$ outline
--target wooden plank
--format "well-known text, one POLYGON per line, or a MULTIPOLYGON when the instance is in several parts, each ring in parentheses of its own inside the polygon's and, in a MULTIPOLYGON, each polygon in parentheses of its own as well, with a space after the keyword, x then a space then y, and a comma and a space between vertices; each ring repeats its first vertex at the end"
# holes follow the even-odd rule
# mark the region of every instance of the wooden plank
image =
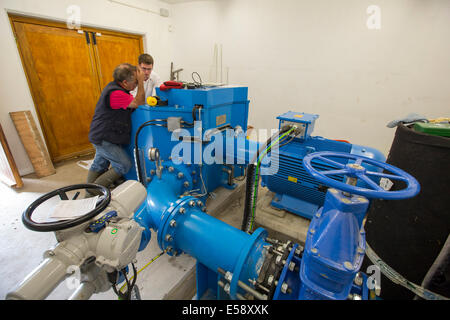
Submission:
POLYGON ((14 159, 3 131, 3 130, 0 124, 0 138, 2 147, 0 151, 0 180, 6 184, 11 187, 18 188, 23 188, 23 182, 20 175, 14 159))
POLYGON ((10 115, 27 153, 38 177, 45 177, 56 173, 55 169, 39 132, 30 111, 21 111, 17 112, 11 112, 10 115))

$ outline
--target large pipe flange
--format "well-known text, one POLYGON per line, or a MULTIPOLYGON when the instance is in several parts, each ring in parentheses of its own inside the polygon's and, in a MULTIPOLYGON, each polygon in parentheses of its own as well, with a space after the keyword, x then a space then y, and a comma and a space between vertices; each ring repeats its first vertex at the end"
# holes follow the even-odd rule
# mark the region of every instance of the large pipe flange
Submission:
POLYGON ((177 227, 183 224, 186 219, 188 219, 192 212, 196 210, 203 211, 205 207, 203 202, 193 197, 183 197, 175 202, 167 211, 164 215, 160 225, 163 227, 158 230, 158 243, 161 249, 167 252, 170 256, 179 256, 183 251, 178 246, 176 242, 176 237, 177 227))

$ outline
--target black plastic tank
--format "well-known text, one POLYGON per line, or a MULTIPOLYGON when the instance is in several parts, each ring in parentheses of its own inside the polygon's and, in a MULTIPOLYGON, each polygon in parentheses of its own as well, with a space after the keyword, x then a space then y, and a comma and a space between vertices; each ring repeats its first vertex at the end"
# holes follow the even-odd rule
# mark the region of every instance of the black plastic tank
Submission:
MULTIPOLYGON (((416 197, 403 200, 374 200, 369 210, 365 226, 367 242, 379 257, 392 268, 413 283, 420 285, 428 271, 439 254, 445 243, 450 232, 450 138, 418 132, 407 126, 401 124, 397 127, 395 136, 386 162, 407 172, 417 179, 421 186, 421 191, 416 197)), ((381 298, 388 300, 409 300, 415 297, 414 293, 392 282, 383 275, 381 279, 381 298)), ((438 288, 435 292, 448 297, 448 279, 441 278, 442 284, 437 284, 434 289, 438 288)), ((373 263, 366 257, 361 271, 366 271, 368 266, 373 263)), ((394 183, 392 190, 402 189, 402 182, 394 183)))

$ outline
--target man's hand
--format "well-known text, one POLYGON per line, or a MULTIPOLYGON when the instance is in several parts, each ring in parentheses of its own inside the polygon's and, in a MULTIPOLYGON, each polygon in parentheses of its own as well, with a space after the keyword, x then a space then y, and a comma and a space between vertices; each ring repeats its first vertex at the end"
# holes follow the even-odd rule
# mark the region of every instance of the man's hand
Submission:
POLYGON ((128 107, 128 108, 135 109, 139 106, 145 104, 145 92, 144 85, 145 75, 141 68, 137 65, 136 75, 136 79, 138 83, 137 86, 137 93, 135 98, 128 107))
POLYGON ((144 82, 145 80, 145 75, 141 68, 138 65, 137 67, 136 76, 138 83, 139 84, 144 82))

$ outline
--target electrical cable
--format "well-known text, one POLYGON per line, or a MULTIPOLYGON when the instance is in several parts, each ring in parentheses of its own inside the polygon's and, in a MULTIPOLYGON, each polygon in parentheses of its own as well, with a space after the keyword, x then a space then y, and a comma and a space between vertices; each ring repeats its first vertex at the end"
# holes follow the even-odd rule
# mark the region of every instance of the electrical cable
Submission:
POLYGON ((272 136, 259 148, 247 167, 247 179, 246 184, 245 203, 244 208, 243 219, 241 227, 241 230, 245 232, 249 232, 248 220, 251 211, 252 203, 252 199, 254 199, 254 190, 253 186, 255 174, 255 167, 256 167, 255 163, 260 153, 264 152, 263 151, 278 134, 278 133, 272 136))
POLYGON ((203 107, 203 105, 195 105, 192 110, 192 114, 193 122, 191 123, 185 121, 183 121, 187 124, 191 126, 194 126, 196 121, 197 121, 196 114, 196 110, 199 110, 199 114, 201 115, 201 110, 203 107))
MULTIPOLYGON (((120 271, 123 273, 127 287, 128 288, 130 288, 130 283, 126 274, 126 270, 125 268, 120 271)), ((129 300, 129 296, 130 290, 128 289, 127 290, 124 294, 124 300, 129 300)), ((120 300, 120 297, 119 298, 120 300)))
POLYGON ((118 296, 119 300, 131 300, 131 295, 137 279, 137 271, 135 266, 133 262, 132 264, 133 270, 134 275, 129 279, 127 278, 126 273, 126 269, 123 269, 122 272, 124 276, 126 282, 123 286, 119 291, 118 296), (125 287, 126 284, 127 290, 126 292, 121 292, 122 288, 125 287), (132 281, 130 285, 130 283, 131 279, 132 281))
POLYGON ((198 197, 202 197, 208 195, 207 189, 204 182, 202 171, 202 167, 203 166, 199 165, 200 169, 199 167, 199 174, 202 184, 203 190, 205 190, 201 193, 203 194, 190 194, 193 196, 198 197))
POLYGON ((256 153, 252 159, 249 163, 247 170, 246 193, 244 210, 243 219, 241 227, 241 230, 245 232, 249 232, 249 217, 253 206, 253 202, 257 202, 258 188, 254 188, 254 185, 256 173, 256 162, 260 155, 264 152, 274 139, 278 137, 281 141, 285 136, 281 137, 279 136, 292 129, 296 128, 291 126, 287 125, 282 127, 280 131, 276 133, 272 136, 258 149, 256 153))
MULTIPOLYGON (((112 283, 112 288, 115 293, 118 297, 119 300, 129 300, 129 290, 126 291, 128 292, 122 292, 117 290, 117 279, 115 279, 111 277, 110 279, 111 285, 112 283)), ((120 272, 123 274, 126 284, 129 289, 130 285, 130 284, 128 279, 126 275, 126 268, 124 268, 119 271, 120 272)), ((117 278, 117 272, 113 273, 110 275, 115 275, 117 278)))
MULTIPOLYGON (((292 136, 290 140, 289 138, 289 141, 284 142, 284 143, 279 145, 278 148, 280 148, 290 143, 294 140, 295 136, 292 136)), ((288 138, 284 139, 287 140, 287 139, 288 138)))
POLYGON ((290 130, 286 132, 281 136, 279 136, 275 142, 271 143, 271 145, 265 149, 265 151, 259 157, 259 159, 256 167, 255 174, 254 189, 255 187, 252 209, 252 216, 250 224, 249 230, 250 234, 253 230, 253 226, 255 215, 257 194, 259 185, 259 169, 261 165, 261 163, 263 159, 266 155, 272 148, 272 147, 276 145, 285 138, 293 131, 295 130, 295 128, 291 128, 290 130))
POLYGON ((191 76, 193 81, 195 85, 199 85, 201 88, 202 84, 202 79, 199 73, 197 72, 193 72, 191 76), (198 82, 195 78, 194 80, 194 75, 197 75, 199 79, 199 80, 198 82))
MULTIPOLYGON (((148 263, 138 271, 137 272, 136 271, 134 276, 129 279, 132 280, 133 280, 133 282, 132 286, 134 286, 138 274, 144 270, 155 261, 167 252, 167 250, 165 250, 155 257, 148 263)), ((119 292, 123 294, 123 290, 127 285, 127 283, 125 283, 119 290, 119 292)), ((135 271, 136 270, 133 263, 132 264, 135 271)), ((131 294, 131 290, 127 290, 130 291, 131 294)))
POLYGON ((202 79, 199 73, 198 72, 194 72, 191 74, 192 80, 192 82, 182 81, 178 81, 183 84, 183 87, 189 89, 204 88, 202 79), (195 79, 194 76, 195 74, 198 78, 199 79, 195 79))
POLYGON ((195 105, 192 110, 192 114, 193 122, 194 123, 197 121, 196 116, 196 110, 198 109, 200 114, 201 110, 204 107, 201 105, 195 105))
MULTIPOLYGON (((137 175, 138 181, 144 184, 142 180, 142 176, 140 160, 138 145, 138 140, 140 132, 146 127, 151 125, 155 125, 155 122, 166 122, 166 127, 167 125, 167 119, 155 119, 146 122, 141 125, 138 129, 135 135, 135 139, 134 144, 135 148, 134 153, 135 151, 135 158, 137 175)), ((164 125, 159 125, 162 126, 164 125)))
POLYGON ((112 284, 113 291, 115 292, 118 297, 119 300, 131 300, 131 295, 137 279, 137 270, 133 262, 132 265, 134 275, 129 279, 128 278, 126 274, 127 274, 126 268, 125 268, 119 271, 123 274, 125 280, 125 284, 120 288, 122 289, 117 290, 116 284, 114 281, 112 284), (126 292, 122 292, 122 291, 125 286, 127 287, 127 291, 126 292), (130 283, 131 279, 133 281, 130 283))
MULTIPOLYGON (((156 119, 145 122, 138 129, 135 135, 134 147, 135 147, 134 153, 135 153, 136 168, 138 181, 142 183, 144 183, 142 180, 141 163, 139 154, 138 150, 138 143, 139 135, 144 128, 148 126, 152 126, 165 127, 167 128, 167 119, 156 119), (163 122, 162 124, 156 122, 163 122)), ((183 120, 180 122, 183 124, 187 124, 188 126, 192 126, 194 125, 183 120)))
MULTIPOLYGON (((195 197, 201 197, 206 196, 208 195, 208 191, 205 184, 203 176, 202 171, 203 164, 201 163, 197 166, 199 166, 199 173, 200 179, 202 183, 203 191, 201 194, 193 194, 191 189, 191 195, 195 197)), ((201 116, 201 112, 203 108, 203 105, 195 105, 192 111, 194 122, 197 121, 195 114, 195 110, 198 110, 199 116, 199 118, 200 124, 202 120, 201 116)), ((201 135, 203 135, 203 131, 202 129, 201 135)))
POLYGON ((133 281, 132 282, 128 291, 128 300, 131 300, 131 296, 132 292, 137 280, 137 270, 134 264, 135 263, 132 263, 133 273, 133 274, 132 278, 129 279, 133 281))
POLYGON ((247 168, 246 188, 245 195, 245 200, 243 218, 241 227, 241 231, 247 232, 248 230, 248 222, 249 216, 251 209, 251 205, 253 197, 253 191, 254 193, 253 185, 255 174, 255 165, 252 163, 250 163, 247 168))

